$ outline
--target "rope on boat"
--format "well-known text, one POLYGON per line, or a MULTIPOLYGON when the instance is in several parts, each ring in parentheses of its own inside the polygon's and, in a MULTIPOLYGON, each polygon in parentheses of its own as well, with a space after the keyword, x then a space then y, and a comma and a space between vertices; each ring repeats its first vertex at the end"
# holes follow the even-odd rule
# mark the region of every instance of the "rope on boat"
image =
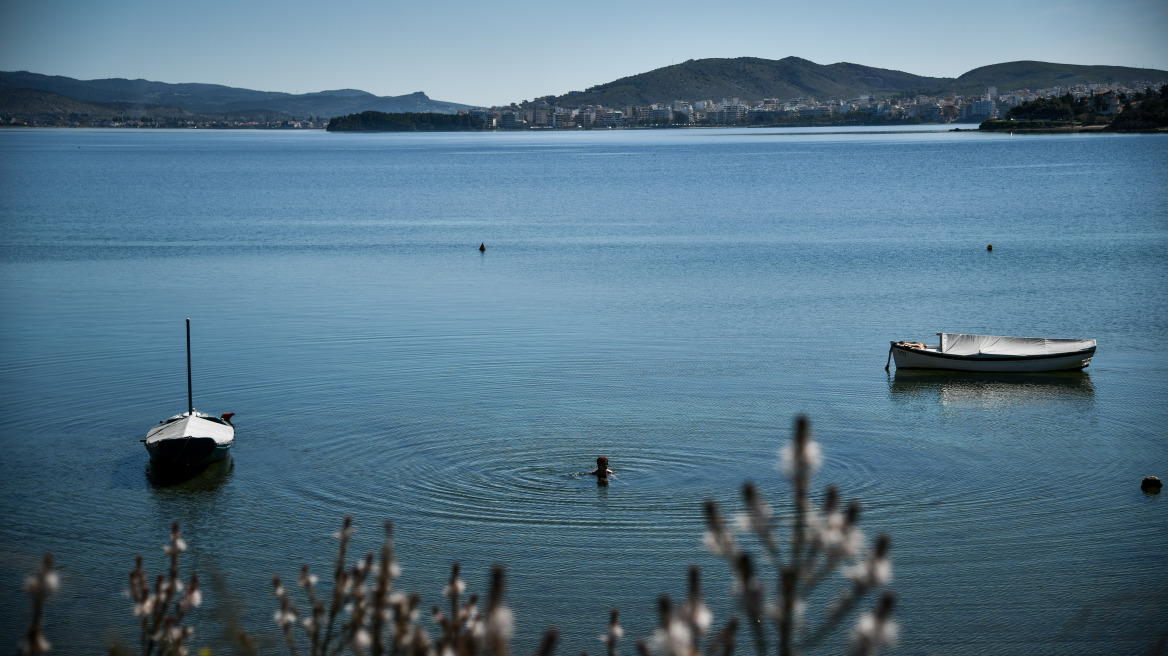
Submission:
POLYGON ((890 348, 888 354, 888 361, 886 364, 885 371, 889 371, 893 352, 893 346, 890 345, 890 348))
POLYGON ((178 465, 180 458, 185 451, 186 447, 188 446, 192 436, 188 434, 184 439, 182 447, 172 460, 171 464, 178 465))

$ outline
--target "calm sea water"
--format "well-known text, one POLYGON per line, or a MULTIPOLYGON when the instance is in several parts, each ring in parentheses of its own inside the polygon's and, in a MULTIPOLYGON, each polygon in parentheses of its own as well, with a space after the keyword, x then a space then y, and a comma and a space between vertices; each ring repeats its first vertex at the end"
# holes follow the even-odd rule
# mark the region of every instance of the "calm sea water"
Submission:
MULTIPOLYGON (((734 511, 741 481, 756 480, 782 514, 790 491, 774 465, 797 413, 809 414, 826 456, 815 490, 832 483, 863 503, 866 530, 892 535, 903 653, 1142 653, 1168 626, 1167 498, 1140 492, 1143 475, 1168 476, 1168 136, 1018 136, 936 132, 732 130, 562 134, 340 135, 319 132, 0 131, 0 645, 14 646, 29 612, 19 584, 48 550, 61 564, 62 588, 49 607, 48 636, 63 653, 90 653, 135 635, 124 583, 137 552, 159 573, 169 524, 178 520, 191 546, 184 563, 201 573, 209 600, 196 617, 196 643, 228 652, 232 627, 279 653, 270 577, 293 578, 306 561, 327 579, 343 514, 355 516, 357 553, 377 549, 383 520, 396 522, 403 587, 437 603, 451 562, 461 562, 472 590, 483 590, 491 563, 507 563, 520 652, 529 651, 546 625, 563 629, 562 654, 598 650, 610 607, 618 607, 633 639, 651 634, 658 594, 684 595, 686 565, 701 564, 711 594, 729 589, 728 570, 701 549, 701 502, 711 497, 734 511), (939 331, 1099 339, 1099 354, 1085 374, 1017 378, 889 374, 883 370, 889 339, 930 340, 939 331), (177 485, 152 480, 140 440, 159 419, 186 409, 183 321, 192 318, 195 407, 237 413, 234 459, 177 485), (582 476, 603 453, 618 476, 606 490, 582 476)), ((718 603, 717 625, 734 610, 718 603)))

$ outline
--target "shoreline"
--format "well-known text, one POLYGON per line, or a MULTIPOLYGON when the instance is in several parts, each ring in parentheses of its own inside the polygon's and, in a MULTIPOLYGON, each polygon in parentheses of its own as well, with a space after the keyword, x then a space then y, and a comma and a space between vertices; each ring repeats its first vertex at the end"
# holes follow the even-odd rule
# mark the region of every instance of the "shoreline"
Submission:
MULTIPOLYGON (((884 128, 901 126, 877 125, 832 125, 716 126, 691 125, 663 127, 642 126, 568 129, 538 129, 509 130, 499 129, 469 130, 338 130, 330 131, 325 128, 253 127, 104 126, 24 125, 0 125, 0 131, 41 130, 148 131, 207 131, 222 132, 245 131, 280 132, 327 132, 369 134, 413 134, 454 132, 461 133, 473 132, 494 134, 507 133, 519 134, 670 130, 738 130, 795 129, 804 130, 803 134, 820 133, 845 133, 862 132, 862 128, 884 128)), ((905 130, 873 130, 872 133, 934 132, 983 133, 1070 134, 1088 133, 1093 134, 1168 134, 1168 128, 1137 130, 1107 130, 1108 125, 1041 127, 1008 126, 987 128, 979 127, 944 127, 953 124, 933 123, 904 126, 905 130)))
POLYGON ((1168 128, 1161 128, 1146 130, 1107 130, 1108 125, 1096 125, 1092 126, 1071 126, 1027 128, 1009 127, 979 128, 975 130, 967 130, 955 129, 951 131, 970 132, 999 133, 1031 133, 1035 134, 1044 133, 1056 134, 1087 133, 1118 134, 1159 134, 1168 133, 1168 128))

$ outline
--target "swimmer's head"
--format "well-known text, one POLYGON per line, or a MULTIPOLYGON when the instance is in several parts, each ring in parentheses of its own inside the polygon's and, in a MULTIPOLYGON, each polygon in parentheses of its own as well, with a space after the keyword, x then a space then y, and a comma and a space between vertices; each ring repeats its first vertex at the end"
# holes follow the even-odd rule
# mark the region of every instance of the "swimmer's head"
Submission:
POLYGON ((603 456, 599 456, 596 461, 598 468, 606 468, 608 463, 608 459, 603 456))

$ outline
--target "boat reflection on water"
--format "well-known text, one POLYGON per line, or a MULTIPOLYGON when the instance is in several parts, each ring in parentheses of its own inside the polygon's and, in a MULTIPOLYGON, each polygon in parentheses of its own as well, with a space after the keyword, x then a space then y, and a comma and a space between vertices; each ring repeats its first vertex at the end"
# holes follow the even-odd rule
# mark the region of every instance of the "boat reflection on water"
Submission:
POLYGON ((987 407, 991 406, 1037 404, 1055 401, 1094 401, 1094 388, 1089 374, 1083 371, 1039 373, 985 373, 914 370, 898 370, 890 380, 890 390, 894 401, 922 400, 934 396, 945 406, 987 407))
POLYGON ((230 454, 223 459, 201 467, 164 467, 153 461, 148 462, 145 470, 147 479, 152 487, 157 490, 164 489, 187 492, 210 492, 218 489, 230 478, 234 467, 233 459, 230 454))

